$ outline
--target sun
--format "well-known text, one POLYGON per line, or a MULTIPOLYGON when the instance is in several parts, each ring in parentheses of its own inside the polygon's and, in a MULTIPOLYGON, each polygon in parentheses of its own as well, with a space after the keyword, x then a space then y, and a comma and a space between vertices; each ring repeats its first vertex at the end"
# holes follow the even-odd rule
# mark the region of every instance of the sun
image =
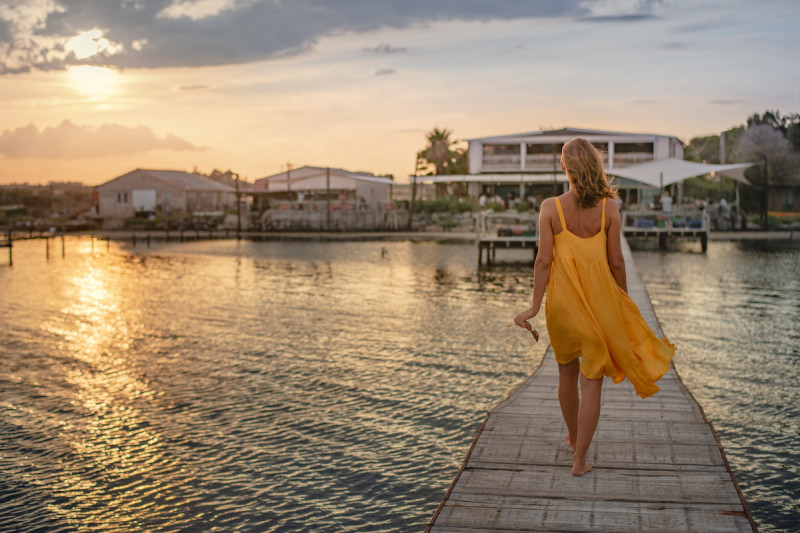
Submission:
POLYGON ((118 93, 121 77, 118 71, 112 69, 101 67, 83 65, 70 67, 67 72, 68 79, 73 89, 93 99, 100 100, 104 100, 118 93))

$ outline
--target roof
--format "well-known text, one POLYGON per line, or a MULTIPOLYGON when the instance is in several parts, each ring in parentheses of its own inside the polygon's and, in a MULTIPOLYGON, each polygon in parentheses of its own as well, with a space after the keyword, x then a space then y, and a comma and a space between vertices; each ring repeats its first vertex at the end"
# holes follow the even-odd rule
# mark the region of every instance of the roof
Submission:
POLYGON ((713 172, 721 174, 746 184, 750 184, 743 175, 745 169, 758 163, 744 163, 723 165, 698 163, 674 158, 665 158, 637 165, 629 166, 618 169, 607 169, 607 174, 628 178, 656 187, 664 186, 679 182, 692 177, 709 174, 713 172))
POLYGON ((671 135, 667 135, 652 133, 644 133, 622 132, 565 127, 565 128, 550 130, 539 130, 531 132, 467 139, 470 141, 500 141, 534 137, 572 137, 581 136, 585 137, 602 136, 629 137, 666 137, 677 138, 671 135))
MULTIPOLYGON (((286 171, 276 174, 255 180, 253 190, 267 190, 271 191, 286 190, 288 181, 291 181, 293 189, 302 189, 300 182, 317 178, 325 177, 329 169, 331 178, 336 178, 339 183, 343 179, 391 185, 395 184, 394 180, 390 177, 386 176, 376 176, 361 172, 354 172, 342 169, 336 168, 309 166, 302 166, 287 173, 286 171)), ((340 188, 332 184, 332 188, 340 188)), ((312 187, 316 189, 319 187, 312 187)))
POLYGON ((136 169, 99 186, 101 187, 115 181, 137 173, 146 175, 152 178, 163 182, 185 191, 222 192, 227 193, 235 192, 234 188, 219 183, 200 175, 183 171, 163 170, 141 169, 136 169))

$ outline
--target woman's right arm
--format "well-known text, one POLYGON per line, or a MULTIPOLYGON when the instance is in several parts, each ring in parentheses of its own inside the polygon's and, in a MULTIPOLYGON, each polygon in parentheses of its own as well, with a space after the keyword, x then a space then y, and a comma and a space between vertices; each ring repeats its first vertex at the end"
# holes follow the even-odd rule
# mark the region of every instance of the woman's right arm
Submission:
POLYGON ((624 257, 623 257, 621 245, 621 217, 617 203, 612 199, 605 199, 606 203, 606 212, 608 216, 609 222, 607 237, 607 259, 612 275, 619 286, 627 293, 627 282, 624 257))

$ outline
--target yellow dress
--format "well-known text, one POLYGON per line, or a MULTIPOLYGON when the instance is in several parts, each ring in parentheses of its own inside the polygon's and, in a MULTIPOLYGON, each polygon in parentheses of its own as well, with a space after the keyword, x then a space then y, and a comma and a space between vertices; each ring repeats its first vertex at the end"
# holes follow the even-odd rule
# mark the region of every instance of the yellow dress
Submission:
POLYGON ((548 285, 545 311, 548 334, 558 363, 566 364, 581 356, 580 369, 590 380, 609 375, 618 384, 627 376, 640 396, 644 399, 661 389, 655 384, 668 370, 676 347, 665 338, 659 339, 645 321, 635 303, 617 284, 610 270, 607 258, 607 238, 605 230, 605 198, 603 203, 600 232, 589 238, 578 237, 567 229, 560 201, 555 198, 562 231, 554 237, 554 256, 548 285))

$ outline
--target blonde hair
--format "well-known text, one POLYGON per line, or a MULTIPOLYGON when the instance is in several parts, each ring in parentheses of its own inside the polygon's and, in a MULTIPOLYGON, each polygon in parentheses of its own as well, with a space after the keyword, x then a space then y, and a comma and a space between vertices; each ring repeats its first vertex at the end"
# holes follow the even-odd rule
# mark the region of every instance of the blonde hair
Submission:
POLYGON ((617 198, 617 188, 609 184, 609 181, 604 170, 601 154, 589 141, 581 137, 576 137, 566 143, 562 149, 562 162, 569 176, 579 204, 581 208, 594 207, 601 198, 617 198))

